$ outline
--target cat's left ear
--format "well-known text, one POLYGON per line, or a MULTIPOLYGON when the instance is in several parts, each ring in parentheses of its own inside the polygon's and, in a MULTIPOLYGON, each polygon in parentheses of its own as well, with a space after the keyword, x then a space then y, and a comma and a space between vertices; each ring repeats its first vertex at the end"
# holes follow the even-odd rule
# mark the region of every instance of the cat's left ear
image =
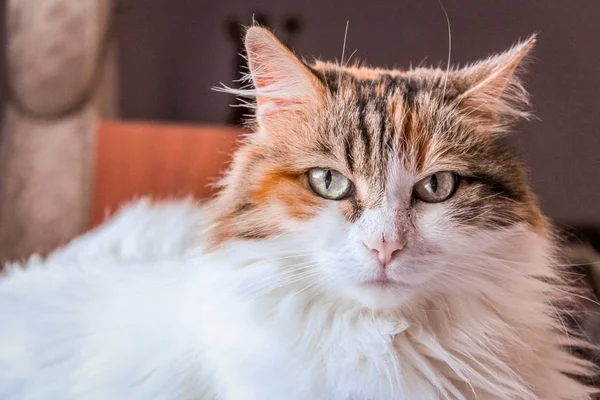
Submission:
POLYGON ((491 57, 456 72, 456 77, 465 89, 458 97, 461 106, 465 108, 472 116, 479 116, 496 121, 500 119, 509 119, 528 116, 529 96, 519 77, 519 73, 524 63, 535 44, 537 38, 533 36, 525 41, 520 43, 503 53, 491 57))

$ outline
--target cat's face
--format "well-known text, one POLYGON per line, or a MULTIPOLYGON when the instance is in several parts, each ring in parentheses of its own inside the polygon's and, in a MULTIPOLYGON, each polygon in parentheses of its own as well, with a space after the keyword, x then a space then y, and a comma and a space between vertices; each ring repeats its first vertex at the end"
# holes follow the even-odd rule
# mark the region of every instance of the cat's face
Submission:
POLYGON ((225 187, 218 200, 214 236, 219 243, 231 239, 256 240, 281 235, 317 261, 311 273, 324 289, 376 309, 398 307, 417 293, 455 288, 469 276, 485 275, 481 261, 526 246, 545 226, 526 181, 522 167, 497 139, 509 117, 521 115, 516 102, 527 99, 513 72, 532 45, 531 41, 477 65, 447 74, 440 70, 422 69, 405 72, 342 67, 321 62, 308 68, 266 31, 251 27, 247 36, 248 57, 258 100, 256 130, 237 153, 225 187))

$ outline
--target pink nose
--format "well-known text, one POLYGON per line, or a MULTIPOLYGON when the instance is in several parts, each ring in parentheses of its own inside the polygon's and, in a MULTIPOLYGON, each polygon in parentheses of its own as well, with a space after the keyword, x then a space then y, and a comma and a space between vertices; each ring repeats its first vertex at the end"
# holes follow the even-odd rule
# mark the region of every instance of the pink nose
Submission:
POLYGON ((402 237, 395 240, 387 240, 382 234, 381 238, 376 236, 364 241, 366 247, 377 255, 378 260, 381 266, 385 268, 400 252, 406 246, 406 239, 402 237))

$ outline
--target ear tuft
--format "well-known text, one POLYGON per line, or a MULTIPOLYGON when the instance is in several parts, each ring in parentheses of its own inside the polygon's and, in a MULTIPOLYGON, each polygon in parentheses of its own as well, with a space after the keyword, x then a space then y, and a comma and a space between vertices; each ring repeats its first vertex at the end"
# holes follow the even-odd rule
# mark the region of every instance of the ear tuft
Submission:
POLYGON ((248 29, 245 38, 245 43, 250 75, 256 91, 258 113, 259 117, 268 115, 278 111, 303 108, 319 101, 321 92, 320 83, 316 77, 302 61, 296 56, 270 32, 264 28, 253 26, 248 29))
POLYGON ((536 38, 534 34, 529 39, 514 46, 505 52, 494 56, 458 71, 458 77, 467 82, 468 88, 459 98, 461 104, 472 112, 495 119, 510 119, 529 116, 528 110, 529 106, 529 95, 519 78, 519 74, 526 59, 536 43, 536 38))

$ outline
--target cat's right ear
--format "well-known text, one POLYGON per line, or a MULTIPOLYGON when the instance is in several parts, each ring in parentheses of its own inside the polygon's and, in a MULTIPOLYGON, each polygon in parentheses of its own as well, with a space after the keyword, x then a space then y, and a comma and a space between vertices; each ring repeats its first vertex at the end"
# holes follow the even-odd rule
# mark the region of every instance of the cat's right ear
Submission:
POLYGON ((323 98, 324 89, 322 84, 309 68, 270 32, 263 28, 254 26, 249 28, 246 33, 245 40, 246 53, 251 77, 255 88, 257 107, 256 115, 259 123, 268 123, 270 119, 274 119, 282 115, 293 115, 299 112, 305 112, 309 113, 319 106, 323 98))

